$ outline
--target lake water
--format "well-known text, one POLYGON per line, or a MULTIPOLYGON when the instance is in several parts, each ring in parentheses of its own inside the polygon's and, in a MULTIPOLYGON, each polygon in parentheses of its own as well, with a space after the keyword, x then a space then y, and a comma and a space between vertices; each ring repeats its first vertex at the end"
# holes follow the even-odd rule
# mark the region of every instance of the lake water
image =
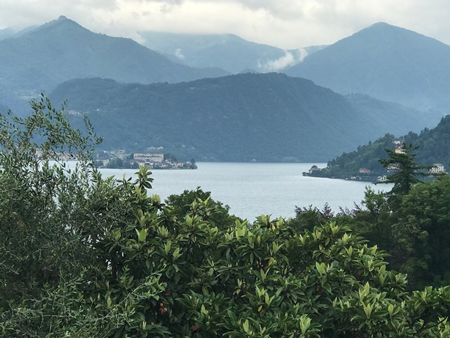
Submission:
MULTIPOLYGON (((309 163, 297 163, 293 164, 277 163, 197 163, 198 170, 154 170, 152 176, 154 178, 152 194, 158 194, 163 199, 172 194, 178 194, 187 189, 192 190, 199 186, 205 191, 210 191, 212 198, 230 206, 230 213, 253 221, 257 215, 270 214, 274 217, 295 217, 295 206, 304 207, 311 205, 322 209, 325 203, 329 204, 334 211, 339 211, 339 207, 353 208, 355 202, 360 205, 364 195, 365 187, 369 185, 376 190, 389 190, 391 185, 374 185, 367 182, 360 182, 330 179, 306 177, 302 176, 302 172, 308 171, 313 164, 309 163)), ((100 169, 104 176, 114 176, 118 178, 134 176, 135 170, 100 169)), ((326 164, 316 164, 323 168, 326 164)))

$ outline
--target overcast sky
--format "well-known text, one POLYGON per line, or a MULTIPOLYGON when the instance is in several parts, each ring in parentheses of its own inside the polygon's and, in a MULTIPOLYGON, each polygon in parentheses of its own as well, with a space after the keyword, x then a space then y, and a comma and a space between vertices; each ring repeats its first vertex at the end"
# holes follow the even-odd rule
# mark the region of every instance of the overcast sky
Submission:
POLYGON ((374 23, 382 21, 412 30, 450 44, 450 0, 444 0, 0 0, 0 29, 8 27, 19 29, 32 25, 40 25, 64 15, 92 31, 114 36, 130 37, 139 41, 138 31, 155 31, 197 33, 234 33, 248 40, 287 49, 332 43, 374 23))

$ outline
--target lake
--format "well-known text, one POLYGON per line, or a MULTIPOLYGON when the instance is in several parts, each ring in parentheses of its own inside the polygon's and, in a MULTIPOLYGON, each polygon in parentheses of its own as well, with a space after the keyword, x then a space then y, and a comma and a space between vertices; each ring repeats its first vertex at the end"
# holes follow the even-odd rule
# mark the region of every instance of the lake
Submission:
MULTIPOLYGON (((198 170, 154 170, 152 176, 154 180, 151 194, 158 194, 163 199, 172 194, 178 194, 187 189, 192 190, 199 186, 205 191, 210 191, 212 198, 230 206, 230 213, 253 221, 257 215, 270 214, 274 217, 295 217, 295 206, 304 207, 311 205, 322 209, 325 203, 329 204, 334 211, 339 211, 339 207, 353 208, 355 202, 359 205, 364 196, 365 187, 369 185, 375 190, 390 190, 391 185, 382 184, 376 186, 370 183, 321 178, 303 177, 301 172, 308 171, 313 164, 309 163, 197 163, 198 170)), ((120 179, 124 176, 128 177, 132 176, 138 170, 100 169, 104 176, 115 176, 120 179)), ((316 164, 321 168, 327 164, 316 164)))

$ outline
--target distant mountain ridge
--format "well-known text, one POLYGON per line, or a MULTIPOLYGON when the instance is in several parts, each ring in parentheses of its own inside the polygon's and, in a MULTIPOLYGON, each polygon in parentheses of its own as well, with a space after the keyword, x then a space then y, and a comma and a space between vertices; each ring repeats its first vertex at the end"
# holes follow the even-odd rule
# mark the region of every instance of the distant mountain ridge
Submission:
POLYGON ((222 76, 229 73, 218 69, 197 69, 172 62, 160 54, 150 50, 130 39, 110 37, 105 35, 94 33, 84 28, 75 22, 62 16, 62 17, 12 38, 6 39, 0 41, 0 95, 2 94, 2 89, 14 92, 17 98, 26 98, 37 94, 42 90, 50 91, 58 84, 69 79, 89 77, 111 78, 121 82, 153 83, 158 82, 179 82, 192 80, 200 78, 222 76))
POLYGON ((377 23, 306 57, 302 62, 285 71, 288 75, 301 77, 313 80, 316 84, 330 88, 342 94, 361 93, 369 95, 382 100, 396 102, 421 109, 440 109, 444 111, 450 108, 450 46, 433 39, 409 30, 383 23, 377 23))
POLYGON ((143 150, 151 146, 161 146, 179 158, 215 161, 324 161, 371 139, 390 131, 406 131, 425 123, 421 115, 414 111, 392 109, 388 109, 389 104, 379 110, 373 108, 364 114, 360 112, 362 99, 356 103, 328 89, 315 85, 310 81, 275 73, 261 74, 247 73, 212 79, 203 79, 185 83, 141 85, 137 84, 120 84, 110 80, 94 79, 74 80, 63 83, 52 92, 51 98, 57 105, 68 98, 68 109, 73 117, 86 112, 100 135, 105 136, 104 148, 108 149, 125 148, 131 151, 143 150))
POLYGON ((140 33, 144 40, 143 45, 153 50, 161 52, 172 60, 194 67, 217 67, 226 70, 231 73, 237 74, 245 70, 251 70, 259 72, 264 72, 279 71, 300 62, 307 55, 323 48, 323 46, 316 46, 296 49, 294 50, 285 50, 268 45, 251 42, 233 34, 188 34, 145 31, 140 33))

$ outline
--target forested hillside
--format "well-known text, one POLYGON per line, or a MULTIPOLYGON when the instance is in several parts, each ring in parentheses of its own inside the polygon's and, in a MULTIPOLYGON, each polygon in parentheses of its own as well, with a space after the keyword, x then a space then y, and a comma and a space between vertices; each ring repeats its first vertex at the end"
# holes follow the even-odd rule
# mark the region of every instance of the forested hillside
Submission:
POLYGON ((379 160, 387 157, 386 149, 393 150, 398 147, 403 143, 417 147, 415 159, 417 163, 425 165, 442 164, 448 171, 450 159, 450 115, 446 115, 435 128, 430 129, 426 128, 419 133, 415 133, 411 132, 398 138, 391 134, 387 134, 383 137, 376 140, 365 145, 358 146, 357 150, 343 154, 328 162, 328 170, 321 173, 326 176, 343 177, 348 177, 354 175, 358 175, 360 168, 366 168, 378 175, 386 173, 379 161, 379 160))
MULTIPOLYGON (((71 116, 87 113, 101 135, 105 136, 104 148, 126 148, 132 151, 151 146, 162 146, 177 157, 188 160, 194 157, 199 160, 236 161, 325 161, 387 132, 405 133, 411 130, 420 130, 426 122, 426 116, 414 110, 402 109, 388 104, 363 111, 364 101, 355 102, 307 80, 289 77, 283 74, 243 74, 213 79, 205 79, 179 84, 156 84, 150 85, 120 84, 111 80, 91 79, 69 81, 59 86, 51 94, 52 99, 59 104, 68 98, 68 109, 71 116)), ((372 102, 368 97, 365 102, 372 102)))

